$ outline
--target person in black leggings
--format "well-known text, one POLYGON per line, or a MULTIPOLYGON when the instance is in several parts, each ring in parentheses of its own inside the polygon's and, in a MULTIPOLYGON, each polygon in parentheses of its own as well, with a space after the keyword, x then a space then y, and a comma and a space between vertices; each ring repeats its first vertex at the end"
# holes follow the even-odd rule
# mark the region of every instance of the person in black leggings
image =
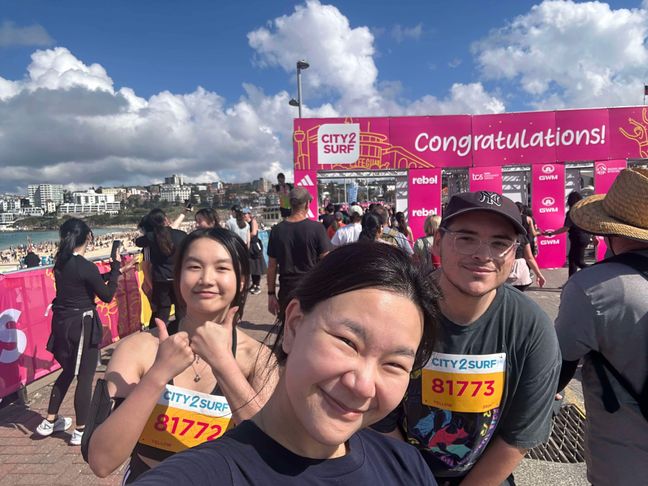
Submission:
POLYGON ((111 263, 111 270, 106 274, 102 275, 95 264, 85 259, 84 254, 87 246, 92 240, 92 233, 86 222, 72 217, 60 227, 60 241, 55 260, 54 271, 57 293, 52 305, 52 331, 47 347, 62 367, 62 372, 55 382, 51 394, 48 409, 48 415, 38 427, 36 431, 40 436, 48 436, 55 432, 66 430, 71 426, 71 419, 67 417, 59 417, 58 412, 62 402, 75 376, 78 380, 74 401, 76 420, 76 428, 70 440, 70 445, 80 445, 90 404, 93 380, 99 353, 99 346, 102 336, 102 326, 95 307, 95 295, 105 302, 110 302, 115 294, 118 279, 121 272, 130 268, 132 264, 121 268, 121 259, 119 255, 111 263))
POLYGON ((185 232, 173 228, 165 213, 161 209, 157 208, 150 211, 141 225, 145 233, 134 241, 137 246, 143 248, 149 248, 150 261, 152 277, 152 287, 151 306, 153 311, 149 324, 151 328, 155 328, 155 318, 161 319, 165 324, 169 324, 169 318, 172 304, 175 309, 175 318, 174 325, 170 327, 170 333, 174 333, 183 313, 173 286, 173 272, 176 249, 186 236, 185 232))
POLYGON ((568 275, 570 277, 580 269, 584 269, 588 266, 584 261, 585 251, 591 240, 591 235, 574 225, 571 219, 570 212, 572 207, 579 201, 584 198, 579 191, 572 191, 568 196, 567 203, 570 209, 566 215, 563 227, 553 231, 544 232, 545 235, 552 236, 566 232, 568 232, 568 236, 570 244, 570 248, 568 254, 568 275))

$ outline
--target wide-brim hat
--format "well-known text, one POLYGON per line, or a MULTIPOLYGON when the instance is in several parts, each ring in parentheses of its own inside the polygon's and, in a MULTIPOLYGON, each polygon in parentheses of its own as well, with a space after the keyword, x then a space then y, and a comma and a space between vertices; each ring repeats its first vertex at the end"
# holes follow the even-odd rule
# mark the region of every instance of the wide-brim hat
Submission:
POLYGON ((570 212, 570 216, 574 224, 586 232, 598 235, 605 235, 620 236, 636 240, 648 241, 648 169, 635 168, 633 169, 626 169, 620 172, 607 194, 590 196, 580 201, 573 206, 570 212))

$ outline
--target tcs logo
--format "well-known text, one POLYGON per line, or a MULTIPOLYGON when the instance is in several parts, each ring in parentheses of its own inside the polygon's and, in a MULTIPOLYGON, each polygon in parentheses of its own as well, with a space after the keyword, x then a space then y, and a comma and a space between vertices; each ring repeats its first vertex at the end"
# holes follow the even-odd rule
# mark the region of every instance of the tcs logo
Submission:
POLYGON ((5 309, 0 315, 0 363, 5 364, 13 363, 20 358, 26 348, 27 340, 25 333, 21 330, 15 328, 15 324, 18 322, 21 312, 15 309, 5 309), (10 323, 14 325, 9 327, 10 323))

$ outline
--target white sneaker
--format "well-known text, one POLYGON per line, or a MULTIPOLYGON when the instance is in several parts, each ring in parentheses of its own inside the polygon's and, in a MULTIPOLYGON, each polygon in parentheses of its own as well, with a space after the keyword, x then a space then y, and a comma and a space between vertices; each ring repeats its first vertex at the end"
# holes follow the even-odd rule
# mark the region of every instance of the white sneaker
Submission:
POLYGON ((50 422, 46 419, 43 420, 36 430, 36 434, 37 433, 42 436, 50 436, 54 432, 59 432, 67 430, 72 424, 72 419, 68 417, 58 417, 54 423, 50 422))
POLYGON ((83 431, 79 431, 75 429, 72 434, 69 444, 73 446, 77 446, 81 445, 81 443, 83 435, 83 431))

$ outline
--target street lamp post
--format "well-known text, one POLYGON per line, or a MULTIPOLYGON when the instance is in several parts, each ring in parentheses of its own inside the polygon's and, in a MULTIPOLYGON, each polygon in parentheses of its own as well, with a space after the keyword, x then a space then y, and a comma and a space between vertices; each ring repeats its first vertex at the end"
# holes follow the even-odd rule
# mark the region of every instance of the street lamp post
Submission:
POLYGON ((294 98, 289 101, 289 105, 298 107, 298 117, 301 118, 302 116, 302 96, 301 75, 301 71, 310 67, 309 63, 303 60, 301 60, 296 62, 297 80, 297 90, 298 88, 297 97, 297 101, 294 98))

